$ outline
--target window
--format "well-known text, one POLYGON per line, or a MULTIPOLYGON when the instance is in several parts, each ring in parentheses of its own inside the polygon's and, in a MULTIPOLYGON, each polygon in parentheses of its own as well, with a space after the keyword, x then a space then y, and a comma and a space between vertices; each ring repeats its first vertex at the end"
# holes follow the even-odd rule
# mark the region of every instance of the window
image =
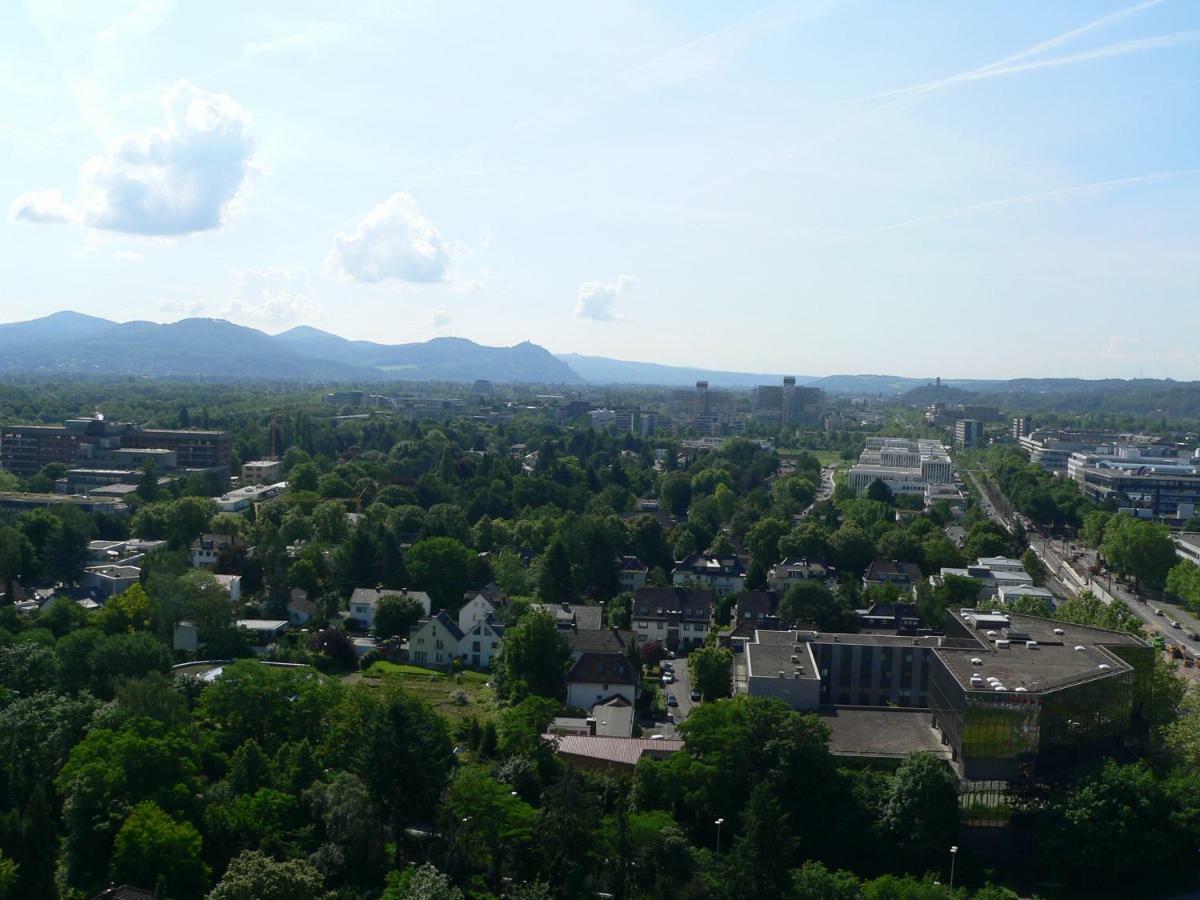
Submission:
POLYGON ((481 644, 478 640, 473 642, 472 652, 478 654, 481 648, 481 644))

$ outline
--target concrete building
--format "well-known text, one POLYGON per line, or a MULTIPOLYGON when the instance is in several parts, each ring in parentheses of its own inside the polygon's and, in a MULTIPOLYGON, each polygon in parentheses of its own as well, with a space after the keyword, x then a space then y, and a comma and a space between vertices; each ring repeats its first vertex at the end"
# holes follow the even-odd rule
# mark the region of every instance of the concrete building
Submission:
POLYGON ((618 696, 631 705, 635 704, 639 683, 639 676, 626 656, 620 653, 584 653, 571 667, 567 675, 567 706, 590 709, 596 704, 606 702, 618 696))
POLYGON ((710 629, 715 596, 711 590, 699 589, 647 587, 637 590, 634 597, 632 615, 633 629, 640 644, 652 641, 658 642, 670 650, 693 646, 704 641, 710 629))
POLYGON ((768 586, 770 590, 782 593, 786 591, 791 585, 801 581, 814 580, 825 580, 829 577, 829 573, 825 566, 803 558, 787 557, 775 565, 768 574, 768 586))
POLYGON ((241 470, 241 485, 275 484, 283 480, 282 471, 282 464, 280 460, 256 460, 243 463, 241 470))
POLYGON ((1032 418, 1027 415, 1023 416, 1013 417, 1011 421, 1010 434, 1013 440, 1019 441, 1022 438, 1032 433, 1032 418))
POLYGON ((104 462, 119 464, 113 467, 139 468, 152 459, 161 472, 178 467, 187 470, 210 470, 228 478, 232 453, 232 432, 216 430, 168 429, 147 429, 128 423, 113 422, 97 416, 69 420, 62 425, 7 425, 0 429, 0 468, 21 475, 34 474, 53 461, 75 468, 85 461, 90 468, 104 462))
POLYGON ((123 517, 129 515, 129 507, 119 498, 102 496, 35 493, 0 491, 0 513, 12 513, 17 514, 34 509, 70 506, 86 513, 104 514, 115 517, 123 517))
POLYGON ((753 389, 751 396, 751 415, 755 420, 766 424, 787 426, 807 422, 814 422, 819 419, 824 397, 823 392, 819 388, 797 387, 795 376, 785 376, 781 385, 760 385, 753 389))
POLYGON ((689 556, 678 563, 672 572, 672 583, 679 587, 696 586, 709 588, 720 594, 738 593, 744 588, 745 570, 740 560, 736 555, 720 557, 705 553, 697 553, 689 556))
POLYGON ((959 419, 954 426, 954 436, 956 447, 971 448, 982 446, 984 438, 984 429, 982 421, 975 419, 959 419))
POLYGON ((618 574, 621 590, 632 592, 645 586, 649 572, 648 567, 635 556, 627 555, 622 557, 618 574))
POLYGON ((875 634, 760 631, 745 645, 748 693, 779 697, 799 709, 857 706, 926 709, 957 773, 967 782, 1007 782, 1017 777, 1022 761, 1031 762, 1037 775, 1050 775, 1113 752, 1132 733, 1146 693, 1137 686, 1153 660, 1153 648, 1132 635, 1034 617, 967 610, 952 611, 945 636, 906 637, 875 634))
POLYGON ((94 588, 100 596, 106 599, 120 594, 140 581, 141 568, 131 565, 102 564, 85 568, 80 584, 85 588, 94 588))
POLYGON ((1068 458, 1067 473, 1079 486, 1082 493, 1096 503, 1113 502, 1119 510, 1135 515, 1168 519, 1189 519, 1200 505, 1200 459, 1192 457, 1180 459, 1129 453, 1115 455, 1074 452, 1068 458))
POLYGON ((847 476, 849 486, 857 493, 862 493, 876 480, 880 480, 896 495, 924 495, 929 484, 953 484, 953 467, 945 447, 939 442, 925 439, 913 440, 901 438, 868 437, 858 463, 849 469, 847 476))

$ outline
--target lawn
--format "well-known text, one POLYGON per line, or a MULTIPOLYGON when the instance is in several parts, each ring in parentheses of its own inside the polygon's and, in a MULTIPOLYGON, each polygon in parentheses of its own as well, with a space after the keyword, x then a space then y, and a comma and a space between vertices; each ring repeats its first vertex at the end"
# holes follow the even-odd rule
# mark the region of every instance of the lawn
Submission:
POLYGON ((799 448, 786 448, 779 451, 780 457, 796 456, 800 453, 807 453, 815 457, 823 467, 833 466, 840 467, 845 467, 850 464, 842 459, 840 451, 830 450, 810 450, 799 448))
POLYGON ((497 707, 493 688, 488 686, 489 676, 484 673, 469 671, 452 674, 408 664, 396 664, 379 660, 363 674, 364 682, 370 684, 397 683, 406 690, 427 700, 438 712, 453 724, 475 716, 482 724, 495 718, 497 707))

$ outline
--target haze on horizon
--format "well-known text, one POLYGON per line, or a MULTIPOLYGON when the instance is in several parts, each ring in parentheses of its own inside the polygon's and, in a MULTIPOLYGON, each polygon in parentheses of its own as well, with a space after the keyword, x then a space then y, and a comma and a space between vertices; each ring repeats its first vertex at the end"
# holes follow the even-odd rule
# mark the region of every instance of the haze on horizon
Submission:
POLYGON ((974 4, 833 0, 734 7, 724 4, 428 4, 397 11, 388 3, 359 3, 334 17, 319 3, 185 4, 167 0, 29 1, 0 9, 0 198, 7 208, 0 252, 0 321, 20 321, 67 308, 115 320, 216 316, 275 333, 306 323, 352 339, 399 343, 452 334, 495 346, 530 340, 552 350, 715 369, 819 375, 859 371, 989 378, 1031 376, 1200 378, 1192 324, 1200 297, 1200 6, 1179 1, 974 4))

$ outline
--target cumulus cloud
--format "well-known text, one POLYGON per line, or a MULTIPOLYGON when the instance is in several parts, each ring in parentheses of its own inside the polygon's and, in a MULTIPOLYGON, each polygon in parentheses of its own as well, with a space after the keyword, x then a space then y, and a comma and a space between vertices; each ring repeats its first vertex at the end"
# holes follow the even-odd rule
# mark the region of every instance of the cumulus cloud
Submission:
POLYGON ((254 165, 250 115, 227 95, 205 91, 183 80, 163 93, 165 126, 119 139, 106 152, 88 159, 81 168, 78 199, 69 205, 56 190, 24 194, 13 203, 12 217, 27 222, 79 222, 96 229, 152 236, 174 236, 219 228, 226 220, 254 165))
POLYGON ((315 297, 308 272, 303 267, 282 266, 243 270, 234 273, 234 285, 232 297, 220 311, 222 317, 264 325, 287 325, 318 320, 322 315, 322 310, 315 297))
POLYGON ((396 192, 376 206, 361 219, 353 231, 337 233, 325 265, 326 270, 346 279, 369 283, 389 281, 431 283, 445 280, 452 255, 451 251, 432 222, 422 214, 414 198, 406 192, 396 192))
POLYGON ((574 316, 600 321, 622 321, 628 318, 617 310, 617 300, 627 295, 637 286, 639 280, 629 275, 620 275, 615 283, 608 283, 600 281, 591 281, 583 283, 579 289, 574 316))
POLYGON ((10 206, 10 218, 14 221, 38 224, 53 223, 68 223, 76 220, 76 213, 64 199, 61 192, 57 190, 44 190, 27 192, 17 197, 10 206))

